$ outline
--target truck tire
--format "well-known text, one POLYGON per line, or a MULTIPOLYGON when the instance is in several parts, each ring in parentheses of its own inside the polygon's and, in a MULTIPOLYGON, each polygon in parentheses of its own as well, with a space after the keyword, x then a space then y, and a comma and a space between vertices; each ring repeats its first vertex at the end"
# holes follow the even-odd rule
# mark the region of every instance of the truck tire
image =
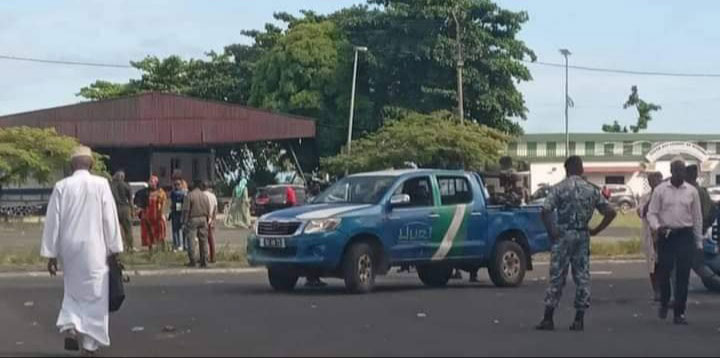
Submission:
POLYGON ((448 265, 436 264, 429 264, 427 265, 422 265, 417 267, 417 272, 419 277, 423 284, 429 287, 445 287, 450 279, 453 272, 453 268, 448 265))
POLYGON ((363 242, 358 242, 349 247, 344 257, 343 264, 343 272, 345 284, 347 291, 351 293, 357 293, 362 294, 371 292, 375 284, 376 270, 377 265, 374 251, 370 245, 363 242))
POLYGON ((633 205, 631 202, 627 201, 622 201, 619 205, 620 209, 623 214, 627 214, 629 212, 633 209, 633 205))
POLYGON ((269 281, 272 288, 277 291, 284 292, 290 292, 294 290, 298 280, 299 280, 299 274, 293 270, 288 268, 278 267, 268 267, 268 273, 269 281))
POLYGON ((502 241, 497 243, 494 255, 488 267, 489 275, 493 283, 498 287, 517 287, 523 282, 527 268, 527 263, 526 254, 521 246, 517 243, 513 241, 502 241))

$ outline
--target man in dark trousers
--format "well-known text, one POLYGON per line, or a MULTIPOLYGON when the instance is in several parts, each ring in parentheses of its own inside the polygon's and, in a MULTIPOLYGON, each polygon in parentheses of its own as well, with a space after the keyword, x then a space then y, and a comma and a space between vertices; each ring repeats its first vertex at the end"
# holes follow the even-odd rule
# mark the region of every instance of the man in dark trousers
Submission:
POLYGON ((569 329, 573 331, 584 331, 584 313, 590 306, 590 274, 589 270, 590 254, 590 237, 595 236, 609 226, 616 216, 616 212, 601 193, 601 189, 583 179, 584 169, 582 159, 577 156, 570 156, 565 163, 567 178, 550 189, 542 210, 542 219, 552 241, 550 272, 550 285, 545 296, 545 312, 543 320, 535 329, 542 330, 554 330, 553 314, 560 301, 570 266, 576 286, 575 306, 576 314, 574 322, 569 329), (589 223, 596 208, 603 216, 602 222, 594 229, 589 229, 589 223), (552 214, 556 212, 557 220, 552 214))
POLYGON ((194 251, 194 241, 197 236, 200 255, 200 268, 206 268, 208 263, 208 220, 210 216, 210 204, 207 197, 203 191, 204 186, 202 181, 196 180, 190 193, 186 195, 183 206, 183 212, 184 236, 187 240, 188 246, 189 267, 194 267, 197 262, 194 251))
POLYGON ((703 220, 701 200, 697 188, 685 182, 686 168, 685 162, 681 159, 671 162, 671 179, 657 187, 653 194, 648 211, 647 218, 651 228, 656 234, 658 245, 658 271, 657 275, 661 292, 661 305, 658 316, 662 319, 666 319, 668 315, 671 292, 671 274, 674 269, 676 274, 675 285, 675 291, 674 323, 678 325, 688 325, 685 314, 690 274, 694 255, 697 249, 702 247, 702 238, 703 220))
POLYGON ((131 188, 128 183, 125 182, 125 175, 124 171, 117 171, 114 175, 111 184, 111 190, 116 204, 121 231, 125 250, 131 254, 134 250, 134 241, 132 229, 132 219, 133 215, 132 202, 132 193, 131 188))

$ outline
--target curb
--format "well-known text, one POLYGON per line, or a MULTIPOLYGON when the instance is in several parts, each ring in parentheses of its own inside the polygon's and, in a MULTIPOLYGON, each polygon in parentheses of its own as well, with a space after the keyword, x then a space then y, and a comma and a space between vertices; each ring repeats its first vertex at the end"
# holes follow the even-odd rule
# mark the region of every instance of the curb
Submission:
MULTIPOLYGON (((259 273, 267 271, 263 268, 230 268, 226 269, 173 269, 151 270, 127 270, 123 273, 131 277, 154 276, 192 275, 213 274, 244 274, 259 273)), ((50 277, 48 272, 36 272, 12 272, 0 273, 0 279, 15 278, 25 278, 50 277)), ((58 276, 62 276, 62 272, 58 272, 58 276)))

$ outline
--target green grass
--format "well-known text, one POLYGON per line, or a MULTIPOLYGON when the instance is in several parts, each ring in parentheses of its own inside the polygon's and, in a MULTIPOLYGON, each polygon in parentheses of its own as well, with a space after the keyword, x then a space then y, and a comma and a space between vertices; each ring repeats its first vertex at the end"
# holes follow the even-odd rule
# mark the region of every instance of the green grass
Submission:
MULTIPOLYGON (((632 211, 625 214, 619 212, 617 216, 609 228, 616 228, 631 229, 642 230, 642 222, 638 215, 632 211)), ((590 226, 593 227, 597 226, 601 222, 602 216, 596 212, 591 221, 590 226)))
MULTIPOLYGON (((134 253, 127 253, 123 254, 121 259, 127 270, 154 269, 181 268, 188 262, 187 253, 159 252, 150 253, 146 251, 134 253)), ((0 271, 23 271, 46 270, 47 260, 40 256, 38 247, 28 248, 9 250, 3 250, 0 254, 0 271)), ((248 264, 246 258, 245 251, 232 248, 227 246, 217 248, 216 257, 216 263, 211 267, 220 268, 246 267, 248 264)))
POLYGON ((608 242, 593 242, 591 239, 591 257, 626 257, 630 256, 634 257, 643 255, 643 241, 637 238, 627 240, 608 242))

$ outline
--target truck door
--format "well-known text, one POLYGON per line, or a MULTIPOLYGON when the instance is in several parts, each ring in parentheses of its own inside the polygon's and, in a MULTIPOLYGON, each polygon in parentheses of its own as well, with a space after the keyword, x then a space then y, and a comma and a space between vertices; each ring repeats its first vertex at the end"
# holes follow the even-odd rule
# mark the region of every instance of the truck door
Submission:
POLYGON ((436 177, 440 201, 438 211, 439 216, 435 224, 434 236, 432 241, 435 245, 432 259, 436 261, 447 259, 459 259, 473 256, 473 250, 468 233, 474 230, 475 223, 471 219, 474 206, 473 190, 470 182, 465 175, 440 175, 436 177))
POLYGON ((410 196, 410 202, 405 205, 390 209, 384 230, 385 236, 392 243, 391 256, 393 262, 412 261, 428 256, 423 254, 423 250, 429 243, 433 235, 433 226, 437 216, 431 180, 430 176, 421 176, 407 179, 399 185, 393 193, 393 196, 404 194, 410 196))

